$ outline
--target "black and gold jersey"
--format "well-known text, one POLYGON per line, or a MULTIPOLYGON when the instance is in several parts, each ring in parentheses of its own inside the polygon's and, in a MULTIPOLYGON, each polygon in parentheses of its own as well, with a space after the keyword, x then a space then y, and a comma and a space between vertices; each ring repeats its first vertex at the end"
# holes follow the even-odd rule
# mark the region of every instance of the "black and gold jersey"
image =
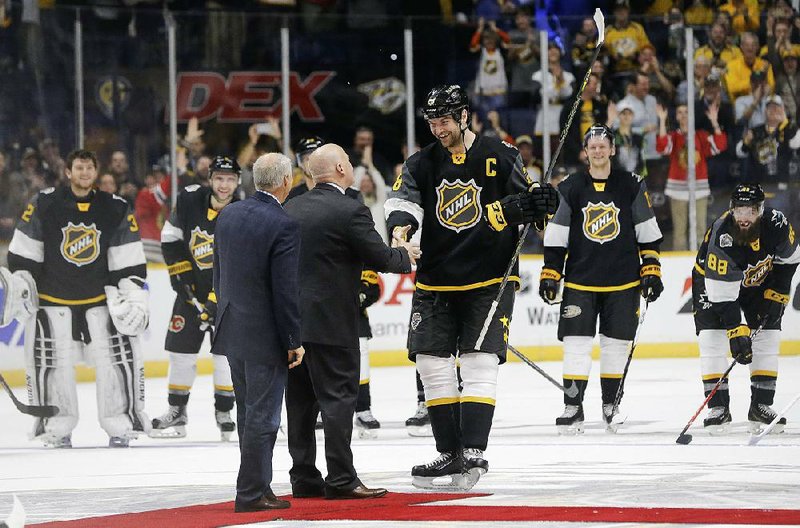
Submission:
POLYGON ((563 273, 566 287, 587 291, 617 291, 639 286, 640 259, 648 255, 657 258, 662 235, 649 200, 645 183, 638 174, 613 169, 607 180, 593 180, 588 172, 574 173, 558 185, 561 200, 555 215, 546 228, 544 240, 544 267, 562 273, 566 258, 566 268, 563 273))
POLYGON ((766 286, 783 295, 789 295, 792 276, 797 265, 800 261, 800 250, 794 229, 781 211, 766 207, 760 221, 758 238, 749 243, 737 240, 738 229, 728 211, 715 220, 707 232, 697 255, 694 267, 696 272, 703 276, 708 303, 726 303, 738 300, 741 288, 750 288, 766 286))
MULTIPOLYGON (((468 290, 501 282, 517 243, 519 233, 517 229, 506 229, 500 232, 493 231, 483 218, 484 206, 508 195, 518 193, 528 188, 532 183, 516 148, 495 138, 477 136, 466 154, 453 154, 442 146, 438 141, 427 146, 407 160, 386 201, 387 226, 390 232, 395 226, 412 225, 415 230, 421 227, 421 241, 422 256, 418 263, 416 287, 425 290, 447 291, 468 290)), ((515 267, 511 280, 519 282, 518 273, 515 267)))
POLYGON ((163 256, 171 272, 183 273, 191 267, 194 283, 194 294, 201 303, 205 303, 209 293, 213 287, 213 266, 214 234, 217 217, 220 212, 213 209, 210 202, 212 191, 210 187, 204 187, 195 184, 186 187, 179 195, 174 209, 161 232, 161 244, 163 256))
POLYGON ((122 278, 134 276, 146 279, 146 261, 137 223, 128 204, 123 198, 100 191, 92 191, 87 197, 77 198, 68 187, 42 189, 29 203, 16 227, 9 249, 8 262, 11 270, 28 269, 36 281, 41 303, 45 305, 80 305, 88 307, 105 304, 105 285, 116 285, 122 278))

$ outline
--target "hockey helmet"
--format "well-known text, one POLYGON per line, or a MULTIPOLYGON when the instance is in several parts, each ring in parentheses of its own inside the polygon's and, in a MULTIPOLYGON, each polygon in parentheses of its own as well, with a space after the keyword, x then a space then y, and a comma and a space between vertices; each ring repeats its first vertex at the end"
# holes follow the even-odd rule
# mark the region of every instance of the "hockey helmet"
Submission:
POLYGON ((614 132, 609 127, 604 124, 598 123, 594 123, 586 132, 583 139, 583 147, 586 148, 590 139, 594 137, 604 138, 608 139, 612 148, 615 146, 614 132))
POLYGON ((215 156, 209 168, 209 176, 213 176, 214 172, 229 172, 234 174, 240 176, 241 169, 236 161, 229 157, 225 156, 215 156))
POLYGON ((422 114, 426 121, 441 117, 450 116, 460 123, 462 110, 466 109, 469 114, 469 100, 466 91, 458 85, 454 84, 450 85, 440 85, 435 87, 430 91, 422 108, 422 114))
POLYGON ((743 183, 736 186, 731 196, 730 207, 732 211, 738 207, 751 207, 757 210, 759 216, 763 214, 765 197, 764 191, 758 183, 743 183))
POLYGON ((325 144, 324 140, 317 136, 308 136, 300 139, 297 143, 295 149, 296 162, 298 167, 300 167, 302 163, 302 157, 307 154, 315 150, 325 144))

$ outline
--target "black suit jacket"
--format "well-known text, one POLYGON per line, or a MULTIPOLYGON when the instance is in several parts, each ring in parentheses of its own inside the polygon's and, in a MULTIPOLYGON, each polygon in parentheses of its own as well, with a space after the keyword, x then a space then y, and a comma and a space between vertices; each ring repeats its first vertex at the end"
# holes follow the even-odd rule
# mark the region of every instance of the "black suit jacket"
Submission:
POLYGON ((392 248, 385 245, 376 229, 368 208, 361 203, 347 196, 332 185, 324 183, 286 203, 286 212, 300 223, 302 246, 300 257, 300 286, 302 321, 302 341, 358 349, 358 330, 360 277, 364 266, 380 272, 408 273, 412 270, 406 249, 392 248))
POLYGON ((216 224, 213 276, 214 287, 218 300, 218 311, 215 336, 212 351, 240 359, 265 361, 270 364, 287 364, 287 351, 301 346, 298 276, 298 263, 300 248, 299 226, 273 197, 259 191, 248 199, 230 204, 221 211, 216 224))

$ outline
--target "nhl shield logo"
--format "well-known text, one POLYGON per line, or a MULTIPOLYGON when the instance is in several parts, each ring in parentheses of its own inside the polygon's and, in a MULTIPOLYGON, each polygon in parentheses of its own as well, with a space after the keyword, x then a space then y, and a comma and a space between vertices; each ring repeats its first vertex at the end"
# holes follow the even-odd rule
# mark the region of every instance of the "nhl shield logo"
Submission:
POLYGON ((213 253, 214 235, 206 232, 198 227, 195 227, 192 232, 189 244, 189 248, 196 263, 199 269, 211 269, 213 265, 213 253))
POLYGON ((597 203, 590 202, 582 209, 583 215, 583 227, 584 235, 590 240, 602 244, 613 240, 620 234, 619 215, 620 209, 612 202, 608 204, 603 202, 597 203))
POLYGON ((770 255, 754 264, 750 264, 744 271, 744 277, 741 284, 745 287, 752 287, 761 285, 773 267, 773 260, 771 255, 770 255))
POLYGON ((62 256, 69 262, 79 267, 93 263, 97 258, 99 254, 99 240, 101 234, 94 223, 87 226, 83 223, 75 224, 69 222, 66 227, 62 227, 62 242, 60 247, 62 256))
POLYGON ((437 202, 436 209, 437 217, 441 225, 457 232, 474 227, 481 219, 480 195, 481 189, 476 183, 474 179, 464 182, 459 179, 454 182, 443 180, 437 187, 437 202))

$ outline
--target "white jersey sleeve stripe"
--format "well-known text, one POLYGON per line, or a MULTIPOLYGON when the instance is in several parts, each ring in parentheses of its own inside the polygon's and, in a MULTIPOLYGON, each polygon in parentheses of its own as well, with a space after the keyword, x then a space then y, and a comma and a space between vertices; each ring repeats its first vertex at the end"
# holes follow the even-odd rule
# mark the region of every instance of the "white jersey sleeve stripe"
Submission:
POLYGON ((137 241, 117 246, 109 247, 108 254, 108 269, 112 272, 139 265, 146 265, 146 260, 143 245, 141 241, 137 241))
POLYGON ((20 229, 16 229, 8 250, 11 253, 41 264, 44 260, 44 241, 36 240, 25 234, 20 229))
MULTIPOLYGON (((412 215, 416 219, 421 227, 424 214, 423 208, 413 202, 399 198, 388 198, 384 204, 384 210, 387 219, 393 211, 401 211, 412 215)), ((163 241, 163 230, 162 232, 162 243, 163 241)))
POLYGON ((635 230, 637 242, 641 244, 653 242, 663 237, 655 217, 652 217, 647 220, 639 223, 635 225, 635 230))
POLYGON ((713 303, 728 302, 736 301, 739 296, 741 281, 723 281, 706 278, 705 281, 706 290, 709 302, 713 303))
POLYGON ((554 223, 549 223, 545 229, 544 240, 544 247, 568 247, 569 235, 570 230, 569 226, 562 225, 554 223))
POLYGON ((162 229, 161 234, 161 243, 167 243, 185 240, 184 239, 183 230, 173 225, 170 221, 166 221, 162 229))
POLYGON ((800 245, 794 248, 793 253, 787 257, 782 257, 778 256, 774 259, 776 263, 785 264, 796 264, 800 263, 800 245))

